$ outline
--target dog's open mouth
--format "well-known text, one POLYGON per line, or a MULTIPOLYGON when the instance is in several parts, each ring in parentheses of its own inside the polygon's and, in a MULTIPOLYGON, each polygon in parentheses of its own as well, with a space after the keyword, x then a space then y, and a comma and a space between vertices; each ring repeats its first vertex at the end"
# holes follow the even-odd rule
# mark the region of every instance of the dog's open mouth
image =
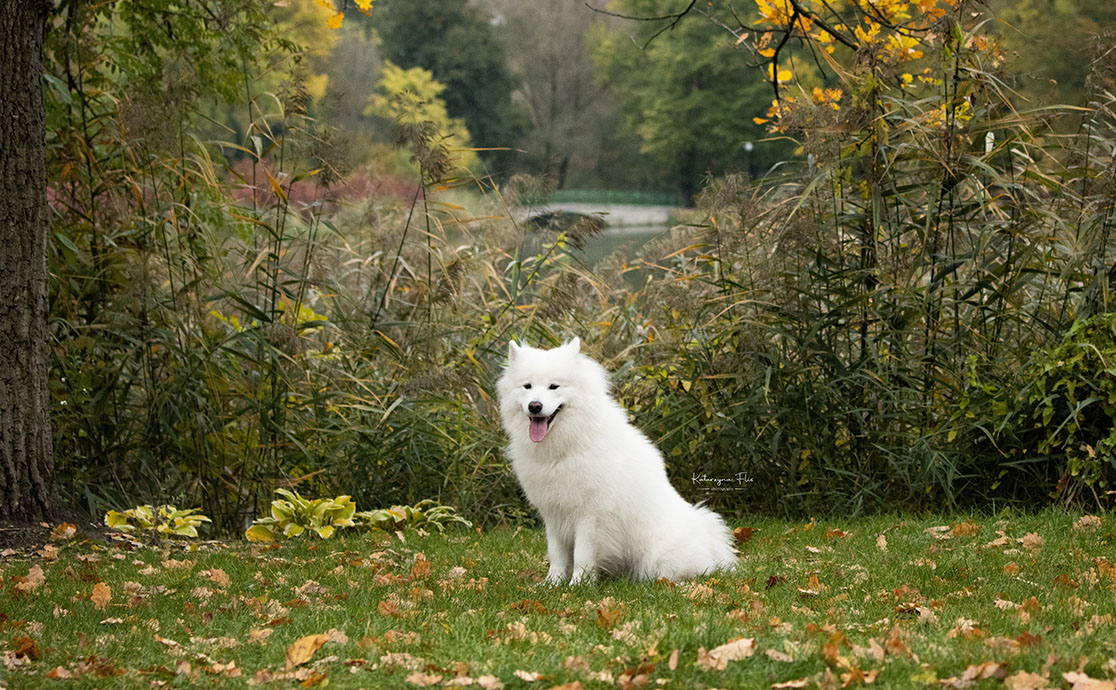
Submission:
POLYGON ((529 415, 529 435, 531 440, 536 443, 541 442, 546 436, 552 423, 564 405, 560 405, 550 416, 536 415, 529 415))

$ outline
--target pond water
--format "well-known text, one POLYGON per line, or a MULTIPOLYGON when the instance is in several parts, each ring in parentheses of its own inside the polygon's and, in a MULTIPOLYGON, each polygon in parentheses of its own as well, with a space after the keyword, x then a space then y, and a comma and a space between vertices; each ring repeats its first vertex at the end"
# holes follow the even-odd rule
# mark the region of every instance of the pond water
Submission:
POLYGON ((646 243, 670 231, 670 225, 656 225, 627 226, 616 228, 608 228, 588 241, 585 248, 581 253, 583 259, 588 267, 593 267, 604 258, 616 252, 622 252, 625 258, 632 259, 646 243))

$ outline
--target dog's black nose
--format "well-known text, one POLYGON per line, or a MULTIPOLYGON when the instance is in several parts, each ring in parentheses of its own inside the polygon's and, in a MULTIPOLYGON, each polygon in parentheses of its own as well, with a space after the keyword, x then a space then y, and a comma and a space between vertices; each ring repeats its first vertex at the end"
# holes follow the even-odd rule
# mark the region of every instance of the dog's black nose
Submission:
POLYGON ((542 412, 543 407, 541 402, 537 401, 533 401, 528 404, 528 410, 530 414, 538 414, 542 412))

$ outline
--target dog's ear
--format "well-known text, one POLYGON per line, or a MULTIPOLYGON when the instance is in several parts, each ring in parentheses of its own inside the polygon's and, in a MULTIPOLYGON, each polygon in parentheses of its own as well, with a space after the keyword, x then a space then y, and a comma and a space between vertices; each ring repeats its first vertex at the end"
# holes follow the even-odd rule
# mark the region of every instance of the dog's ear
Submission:
POLYGON ((509 364, 513 363, 518 356, 521 350, 521 347, 516 341, 512 340, 509 343, 508 356, 508 360, 509 364))
POLYGON ((575 336, 574 338, 564 345, 563 344, 563 349, 568 349, 572 351, 575 355, 580 353, 580 341, 579 337, 575 336))

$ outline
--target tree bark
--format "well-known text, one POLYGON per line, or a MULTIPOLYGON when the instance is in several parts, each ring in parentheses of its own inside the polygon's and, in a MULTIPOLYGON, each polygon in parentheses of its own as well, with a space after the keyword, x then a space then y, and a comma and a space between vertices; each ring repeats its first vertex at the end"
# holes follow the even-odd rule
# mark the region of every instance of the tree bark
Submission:
POLYGON ((42 87, 44 34, 51 4, 49 0, 0 0, 0 207, 0 521, 39 521, 52 518, 58 507, 54 478, 47 378, 48 230, 45 159, 45 117, 42 87))

